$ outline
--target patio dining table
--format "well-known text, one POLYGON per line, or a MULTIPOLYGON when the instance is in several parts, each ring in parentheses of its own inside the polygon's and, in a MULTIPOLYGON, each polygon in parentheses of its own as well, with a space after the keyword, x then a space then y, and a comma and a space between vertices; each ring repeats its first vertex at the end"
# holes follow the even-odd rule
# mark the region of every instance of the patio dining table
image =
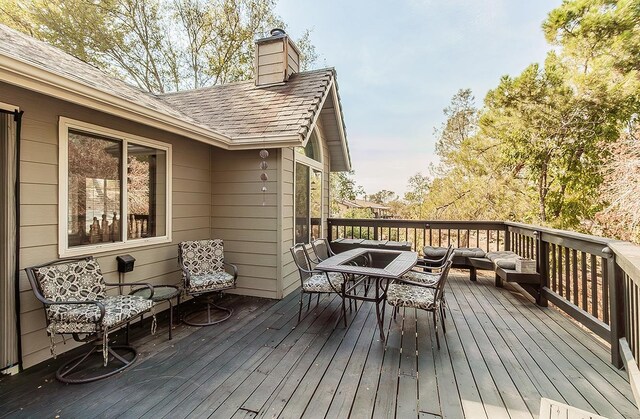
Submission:
POLYGON ((363 295, 358 293, 358 285, 363 281, 360 279, 348 287, 344 285, 342 297, 357 300, 374 302, 376 306, 376 315, 381 338, 384 342, 383 320, 384 316, 386 295, 389 283, 395 279, 398 279, 416 265, 418 257, 418 253, 407 251, 361 248, 355 248, 328 258, 318 264, 315 269, 327 272, 337 272, 345 274, 345 282, 348 276, 356 278, 370 278, 375 281, 375 295, 370 297, 366 291, 363 295))

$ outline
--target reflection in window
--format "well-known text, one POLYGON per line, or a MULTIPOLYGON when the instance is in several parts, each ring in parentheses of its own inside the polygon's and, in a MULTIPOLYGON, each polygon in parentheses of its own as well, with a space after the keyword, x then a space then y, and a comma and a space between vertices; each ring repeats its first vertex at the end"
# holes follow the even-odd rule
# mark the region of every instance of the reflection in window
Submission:
POLYGON ((322 231, 322 202, 321 198, 322 194, 322 172, 313 169, 311 170, 310 187, 310 214, 311 236, 312 241, 321 237, 322 231))
POLYGON ((311 240, 321 237, 322 231, 322 172, 318 170, 312 169, 307 166, 300 163, 296 163, 296 174, 295 211, 296 215, 295 220, 295 243, 310 243, 311 240))
POLYGON ((104 137, 94 134, 70 130, 68 136, 68 222, 67 226, 68 247, 125 241, 132 239, 167 236, 167 151, 137 144, 129 141, 104 137), (126 159, 127 171, 126 187, 123 191, 122 179, 123 165, 126 159))
POLYGON ((76 132, 69 132, 68 153, 68 230, 69 246, 109 242, 121 240, 120 217, 121 185, 121 168, 122 150, 120 141, 103 138, 94 135, 76 132))
POLYGON ((166 152, 130 143, 127 148, 128 154, 127 192, 128 206, 127 234, 129 239, 162 236, 166 234, 166 210, 165 206, 166 198, 166 180, 166 152))
POLYGON ((296 163, 295 203, 295 243, 310 243, 309 238, 309 174, 310 170, 308 166, 296 163))

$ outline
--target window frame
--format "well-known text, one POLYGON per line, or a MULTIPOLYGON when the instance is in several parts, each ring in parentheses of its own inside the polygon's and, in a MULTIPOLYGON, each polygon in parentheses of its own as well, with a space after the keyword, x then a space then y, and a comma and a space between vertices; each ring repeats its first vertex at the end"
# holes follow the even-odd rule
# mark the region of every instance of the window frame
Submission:
POLYGON ((59 257, 66 257, 79 256, 166 243, 172 242, 172 145, 124 132, 81 121, 63 117, 59 118, 58 196, 58 249, 59 257), (68 236, 68 196, 69 190, 68 181, 68 147, 70 130, 82 132, 121 141, 123 151, 121 169, 121 207, 120 216, 121 228, 125 228, 126 224, 122 221, 128 219, 128 193, 126 184, 128 164, 128 154, 127 145, 131 143, 164 151, 166 155, 166 189, 165 193, 166 221, 166 234, 162 236, 144 238, 128 239, 126 229, 123 233, 122 241, 69 247, 68 236))
MULTIPOLYGON (((313 170, 321 172, 320 207, 320 232, 324 231, 325 218, 324 203, 324 184, 325 180, 324 159, 324 155, 322 147, 321 138, 317 128, 315 128, 307 141, 311 141, 315 138, 317 148, 316 149, 319 159, 316 160, 296 151, 294 147, 293 151, 294 156, 293 185, 293 195, 294 199, 293 206, 293 244, 296 244, 296 219, 297 215, 296 210, 296 195, 297 163, 303 164, 309 168, 308 188, 309 192, 308 200, 309 204, 309 210, 307 216, 309 221, 308 230, 309 238, 309 243, 304 243, 310 245, 311 241, 311 213, 310 190, 311 174, 313 170)), ((301 148, 306 147, 306 142, 301 148)))

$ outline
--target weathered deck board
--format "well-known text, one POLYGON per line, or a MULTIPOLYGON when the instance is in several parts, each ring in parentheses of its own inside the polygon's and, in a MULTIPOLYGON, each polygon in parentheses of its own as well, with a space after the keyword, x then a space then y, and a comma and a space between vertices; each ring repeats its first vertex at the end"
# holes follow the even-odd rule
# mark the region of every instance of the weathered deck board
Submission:
POLYGON ((153 337, 140 327, 132 333, 141 356, 135 367, 113 378, 85 385, 66 386, 53 379, 55 368, 67 355, 14 376, 0 379, 0 417, 166 417, 262 418, 267 417, 382 417, 459 418, 537 417, 541 396, 560 401, 612 418, 639 416, 626 377, 610 365, 607 348, 554 309, 540 309, 507 289, 495 288, 489 278, 480 275, 478 283, 471 283, 465 275, 454 272, 447 292, 448 310, 446 339, 441 336, 441 350, 437 350, 430 312, 401 311, 395 321, 389 308, 385 316, 386 345, 379 341, 373 305, 366 303, 349 314, 346 329, 340 319, 341 307, 339 297, 325 296, 316 308, 315 297, 310 311, 297 323, 298 295, 279 301, 233 296, 227 301, 235 306, 234 321, 206 328, 177 327, 172 342, 166 339, 166 327, 153 337))

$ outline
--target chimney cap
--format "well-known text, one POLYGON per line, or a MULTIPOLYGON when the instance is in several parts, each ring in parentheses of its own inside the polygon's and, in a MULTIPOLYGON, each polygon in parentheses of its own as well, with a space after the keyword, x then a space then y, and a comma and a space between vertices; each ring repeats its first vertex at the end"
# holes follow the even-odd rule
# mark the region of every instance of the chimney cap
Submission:
POLYGON ((280 28, 275 28, 270 31, 270 35, 273 36, 277 36, 286 35, 286 33, 284 29, 280 28))

